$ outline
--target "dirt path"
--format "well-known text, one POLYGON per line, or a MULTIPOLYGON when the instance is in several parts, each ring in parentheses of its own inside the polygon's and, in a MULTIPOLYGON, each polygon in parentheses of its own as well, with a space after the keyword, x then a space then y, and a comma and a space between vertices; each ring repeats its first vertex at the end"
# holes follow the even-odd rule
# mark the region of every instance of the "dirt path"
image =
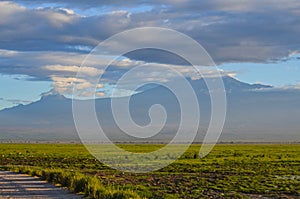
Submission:
POLYGON ((8 171, 0 171, 0 199, 7 198, 35 198, 58 199, 78 199, 82 197, 71 193, 59 187, 55 187, 55 186, 45 181, 43 181, 37 178, 22 174, 12 172, 8 171))

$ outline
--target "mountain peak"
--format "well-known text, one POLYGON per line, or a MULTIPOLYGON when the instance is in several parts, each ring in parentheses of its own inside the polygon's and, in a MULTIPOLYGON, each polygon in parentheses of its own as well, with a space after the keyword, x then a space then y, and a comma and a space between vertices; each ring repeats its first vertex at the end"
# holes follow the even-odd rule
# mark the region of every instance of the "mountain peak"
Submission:
POLYGON ((257 84, 251 84, 243 82, 240 81, 232 77, 228 76, 223 76, 223 78, 224 86, 225 86, 227 90, 231 91, 233 90, 242 91, 246 91, 258 89, 268 88, 272 88, 273 87, 269 85, 257 84))
MULTIPOLYGON (((222 76, 222 81, 223 79, 224 86, 227 92, 247 92, 253 90, 268 88, 272 88, 272 86, 260 84, 251 84, 240 81, 239 80, 229 76, 222 76)), ((193 86, 197 90, 201 89, 199 90, 207 89, 207 86, 205 81, 202 77, 201 79, 195 80, 189 80, 193 86)))
POLYGON ((56 100, 66 99, 66 97, 53 89, 49 91, 41 94, 41 100, 47 100, 49 99, 54 100, 58 99, 56 100))

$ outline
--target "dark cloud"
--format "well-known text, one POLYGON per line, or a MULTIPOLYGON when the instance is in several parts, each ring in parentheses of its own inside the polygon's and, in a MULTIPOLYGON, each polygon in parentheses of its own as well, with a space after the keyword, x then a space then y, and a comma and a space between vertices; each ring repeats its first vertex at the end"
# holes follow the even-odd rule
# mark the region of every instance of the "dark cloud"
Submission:
POLYGON ((286 9, 297 10, 300 4, 298 0, 291 0, 287 1, 283 0, 255 0, 249 1, 225 0, 203 0, 200 2, 197 0, 146 0, 130 1, 108 0, 87 0, 89 1, 75 0, 70 1, 68 0, 29 0, 25 1, 21 0, 17 0, 13 2, 19 3, 23 5, 28 5, 40 7, 41 4, 51 6, 63 6, 72 8, 85 9, 106 7, 117 8, 123 7, 128 8, 132 7, 147 6, 160 7, 166 9, 178 9, 178 11, 185 11, 192 12, 190 11, 215 10, 228 11, 232 12, 251 11, 262 11, 278 9, 286 9))
POLYGON ((70 8, 85 10, 85 9, 98 8, 105 7, 105 8, 109 7, 113 8, 118 7, 118 8, 123 7, 130 8, 128 7, 133 7, 149 5, 159 5, 163 2, 168 2, 166 1, 155 1, 157 0, 152 1, 148 0, 130 1, 109 0, 100 0, 102 1, 96 0, 90 0, 86 1, 78 0, 71 0, 73 1, 67 0, 29 0, 25 1, 21 0, 17 0, 13 2, 15 2, 20 3, 18 4, 40 7, 41 4, 55 7, 57 6, 72 7, 70 8))
MULTIPOLYGON (((228 62, 264 62, 283 58, 300 50, 300 41, 299 37, 300 29, 300 2, 295 0, 286 1, 264 0, 256 0, 239 3, 235 0, 222 1, 218 0, 205 0, 200 2, 195 0, 187 1, 176 1, 166 0, 150 1, 146 0, 136 1, 81 1, 77 0, 69 1, 58 1, 38 0, 31 1, 0 2, 0 49, 33 52, 26 55, 21 55, 25 58, 19 60, 15 57, 1 57, 0 71, 4 73, 15 73, 40 75, 38 74, 47 72, 38 69, 41 65, 50 64, 62 64, 64 57, 81 56, 82 60, 88 50, 112 35, 121 31, 136 27, 153 26, 172 28, 190 36, 204 46, 217 63, 228 62), (54 51, 63 56, 58 59, 54 56, 52 61, 41 61, 49 50, 50 59, 54 51), (77 10, 91 9, 95 10, 88 16, 84 16, 77 10), (142 10, 145 5, 153 7, 153 9, 142 10), (46 7, 38 9, 41 5, 46 7), (31 8, 25 7, 30 4, 31 8)), ((148 50, 127 53, 129 58, 151 62, 156 62, 178 64, 186 64, 184 60, 176 58, 171 54, 148 50)), ((80 63, 77 59, 76 65, 80 63)))
POLYGON ((72 50, 71 46, 75 47, 79 45, 95 46, 102 40, 118 32, 128 28, 130 24, 130 19, 127 15, 127 11, 114 12, 106 15, 87 17, 80 16, 75 14, 70 14, 67 12, 62 12, 62 9, 28 9, 12 3, 6 2, 0 2, 0 46, 2 49, 21 50, 72 50))

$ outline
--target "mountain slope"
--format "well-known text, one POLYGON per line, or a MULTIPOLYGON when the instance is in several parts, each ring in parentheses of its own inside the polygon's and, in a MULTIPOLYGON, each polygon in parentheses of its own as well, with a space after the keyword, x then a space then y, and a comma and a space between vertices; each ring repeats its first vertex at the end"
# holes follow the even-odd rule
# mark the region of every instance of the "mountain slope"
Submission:
MULTIPOLYGON (((275 90, 268 86, 256 84, 252 85, 241 82, 229 77, 224 77, 223 79, 227 94, 227 116, 224 131, 222 135, 222 140, 254 140, 258 141, 283 140, 300 140, 300 124, 299 120, 300 112, 300 92, 296 90, 275 90)), ((45 140, 66 140, 70 141, 79 139, 75 129, 72 114, 72 100, 60 95, 50 95, 42 97, 39 101, 24 106, 22 105, 0 111, 0 139, 45 140)), ((161 134, 152 139, 154 140, 169 139, 173 137, 175 131, 178 127, 180 120, 180 110, 174 94, 162 86, 158 86, 132 96, 130 107, 132 118, 137 124, 144 125, 148 124, 150 120, 148 113, 149 108, 154 104, 162 104, 165 108, 168 115, 167 123, 161 134)), ((99 120, 103 128, 111 139, 119 140, 130 140, 130 137, 121 132, 115 123, 111 111, 111 102, 109 98, 97 99, 95 103, 99 120)), ((189 80, 197 95, 201 112, 201 118, 198 139, 201 140, 206 130, 210 116, 210 98, 205 83, 202 78, 198 80, 189 80)))

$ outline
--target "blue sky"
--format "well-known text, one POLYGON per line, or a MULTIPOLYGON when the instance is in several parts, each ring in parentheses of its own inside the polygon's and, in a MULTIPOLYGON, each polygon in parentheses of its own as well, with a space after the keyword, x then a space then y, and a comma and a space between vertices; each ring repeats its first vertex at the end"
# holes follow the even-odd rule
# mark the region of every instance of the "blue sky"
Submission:
POLYGON ((27 81, 28 77, 24 76, 14 75, 0 75, 1 100, 0 101, 0 109, 15 106, 21 103, 22 104, 27 104, 33 101, 40 99, 40 94, 51 89, 51 82, 43 81, 27 81))
MULTIPOLYGON (((282 1, 269 0, 265 1, 256 0, 240 3, 236 1, 205 0, 200 2, 195 0, 181 1, 170 1, 166 0, 150 1, 91 1, 87 3, 78 0, 72 1, 0 1, 0 109, 39 100, 41 94, 52 89, 64 95, 71 95, 70 82, 87 53, 100 42, 117 33, 131 28, 153 26, 171 28, 186 34, 196 40, 205 47, 217 64, 219 68, 229 73, 233 72, 238 80, 249 83, 261 83, 281 87, 297 85, 300 81, 300 25, 300 5, 298 0, 282 1)), ((128 57, 130 63, 135 64, 136 60, 146 62, 145 55, 141 52, 132 57, 128 57)), ((158 63, 168 63, 168 57, 153 58, 158 63)), ((115 68, 120 71, 124 70, 119 63, 115 68)), ((111 82, 109 75, 105 85, 111 82)), ((86 70, 95 71, 90 68, 86 70)))
POLYGON ((249 83, 258 83, 275 86, 276 87, 282 87, 295 85, 300 82, 300 59, 297 58, 300 57, 300 55, 298 54, 288 58, 288 60, 284 61, 279 61, 267 63, 229 63, 223 64, 219 67, 225 70, 229 70, 236 71, 236 78, 241 81, 249 83))

